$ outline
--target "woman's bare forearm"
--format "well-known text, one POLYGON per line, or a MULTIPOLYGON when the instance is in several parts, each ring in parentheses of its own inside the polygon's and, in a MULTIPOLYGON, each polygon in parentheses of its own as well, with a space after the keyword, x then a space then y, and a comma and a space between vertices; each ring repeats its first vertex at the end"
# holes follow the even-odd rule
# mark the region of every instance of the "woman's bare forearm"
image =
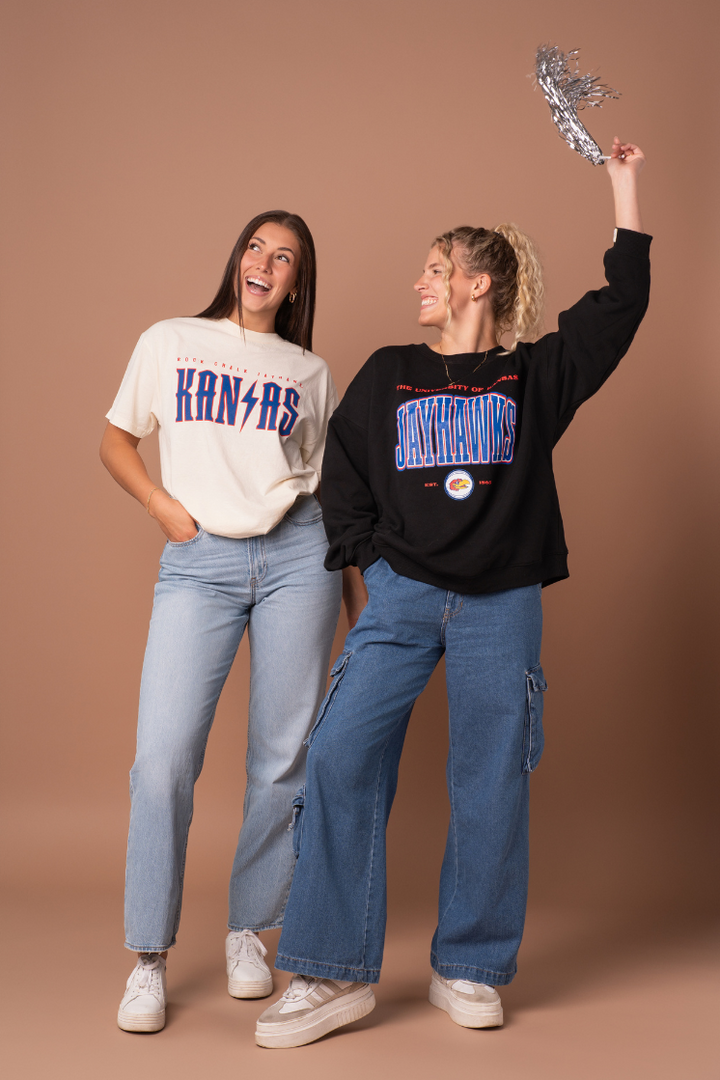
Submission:
POLYGON ((103 464, 121 487, 145 506, 152 489, 160 487, 151 480, 141 456, 137 449, 140 439, 108 422, 100 447, 100 457, 103 464))
POLYGON ((615 208, 615 219, 616 227, 639 232, 643 232, 643 227, 639 204, 637 178, 633 176, 629 177, 621 176, 613 185, 615 208))
POLYGON ((643 226, 639 206, 638 177, 645 163, 644 154, 637 145, 628 143, 623 144, 615 137, 611 155, 606 165, 612 183, 615 207, 615 221, 616 227, 643 233, 643 226))
POLYGON ((108 423, 100 448, 100 456, 103 463, 118 484, 138 501, 156 521, 167 538, 174 542, 184 542, 198 533, 195 521, 182 504, 170 496, 150 478, 143 460, 137 449, 140 440, 125 430, 108 423))

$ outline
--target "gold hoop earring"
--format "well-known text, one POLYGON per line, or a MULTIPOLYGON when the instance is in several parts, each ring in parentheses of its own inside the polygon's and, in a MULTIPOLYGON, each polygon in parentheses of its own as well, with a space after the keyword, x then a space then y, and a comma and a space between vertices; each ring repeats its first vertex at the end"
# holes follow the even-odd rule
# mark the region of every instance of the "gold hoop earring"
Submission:
POLYGON ((295 301, 297 295, 297 291, 293 291, 293 292, 289 294, 288 298, 290 303, 293 304, 295 301))
POLYGON ((475 296, 474 291, 473 291, 470 298, 472 302, 476 302, 478 298, 475 296))

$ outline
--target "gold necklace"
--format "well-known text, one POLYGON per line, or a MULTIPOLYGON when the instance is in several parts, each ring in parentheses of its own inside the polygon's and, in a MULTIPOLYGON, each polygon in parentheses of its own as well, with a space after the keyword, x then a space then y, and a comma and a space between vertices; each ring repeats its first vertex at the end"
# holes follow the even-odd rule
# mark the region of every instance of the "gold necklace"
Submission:
MULTIPOLYGON (((440 354, 443 362, 448 380, 448 386, 445 388, 449 388, 455 384, 450 378, 449 371, 445 357, 442 351, 442 345, 440 341, 439 346, 440 354)), ((473 368, 471 374, 474 374, 486 361, 490 350, 486 350, 483 358, 477 366, 473 368)))

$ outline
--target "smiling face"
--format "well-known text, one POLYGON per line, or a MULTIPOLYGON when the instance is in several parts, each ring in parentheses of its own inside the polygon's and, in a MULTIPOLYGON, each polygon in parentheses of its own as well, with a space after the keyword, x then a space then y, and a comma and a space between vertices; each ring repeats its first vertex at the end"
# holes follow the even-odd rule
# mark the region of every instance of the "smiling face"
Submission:
MULTIPOLYGON (((444 274, 445 262, 438 247, 433 247, 430 252, 422 275, 413 287, 421 296, 421 308, 418 322, 423 326, 433 326, 442 329, 446 328, 448 315, 444 274)), ((467 276, 458 264, 453 253, 451 257, 452 271, 449 279, 450 293, 450 306, 453 319, 458 318, 471 302, 470 298, 475 279, 467 276)))
POLYGON ((300 247, 296 236, 290 229, 272 222, 265 222, 251 239, 240 261, 240 278, 241 302, 244 323, 249 329, 253 329, 253 322, 274 322, 275 315, 286 296, 293 290, 296 282, 300 258, 300 247))

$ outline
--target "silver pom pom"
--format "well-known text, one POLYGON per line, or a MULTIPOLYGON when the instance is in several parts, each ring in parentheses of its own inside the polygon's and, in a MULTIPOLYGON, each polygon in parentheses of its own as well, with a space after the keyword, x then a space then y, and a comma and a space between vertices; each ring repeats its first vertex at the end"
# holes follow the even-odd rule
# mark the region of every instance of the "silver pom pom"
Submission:
POLYGON ((565 54, 556 46, 544 45, 537 48, 535 78, 549 104, 553 121, 557 127, 560 136, 575 150, 595 165, 603 164, 606 157, 576 115, 580 109, 587 107, 601 107, 603 98, 616 99, 620 96, 618 92, 609 87, 599 83, 599 76, 580 75, 577 59, 578 49, 565 54), (574 70, 570 69, 574 60, 574 70))

